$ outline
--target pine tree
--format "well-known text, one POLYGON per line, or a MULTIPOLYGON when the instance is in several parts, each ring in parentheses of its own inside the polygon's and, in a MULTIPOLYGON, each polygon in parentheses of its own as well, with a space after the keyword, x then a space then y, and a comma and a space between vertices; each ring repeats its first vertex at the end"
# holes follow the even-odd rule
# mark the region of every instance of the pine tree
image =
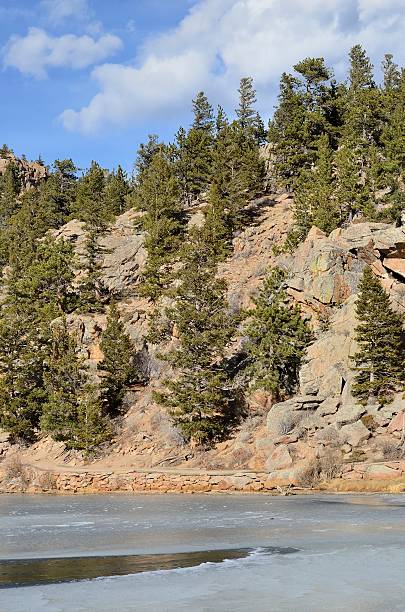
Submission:
POLYGON ((104 197, 105 207, 111 217, 120 215, 127 209, 127 200, 130 190, 126 174, 120 165, 119 165, 116 171, 112 172, 108 177, 106 183, 104 197))
POLYGON ((50 321, 65 312, 70 312, 76 305, 76 294, 72 286, 74 278, 74 257, 72 246, 63 240, 56 240, 49 236, 37 246, 37 251, 33 260, 24 269, 10 270, 7 282, 7 290, 6 307, 25 313, 27 320, 35 322, 36 327, 46 328, 50 321))
POLYGON ((76 340, 68 333, 66 318, 61 318, 52 325, 51 347, 46 362, 46 370, 44 376, 44 381, 47 394, 47 400, 44 404, 41 419, 41 430, 51 434, 56 441, 73 442, 73 435, 72 431, 77 417, 77 398, 85 382, 85 374, 83 370, 83 364, 77 354, 76 340))
POLYGON ((224 126, 217 138, 213 152, 213 175, 212 184, 216 185, 219 195, 223 202, 227 216, 227 224, 231 233, 243 224, 243 208, 251 198, 263 192, 264 186, 265 168, 264 161, 260 158, 259 148, 254 140, 246 138, 238 122, 234 122, 230 125, 224 126))
POLYGON ((96 312, 100 310, 105 302, 108 301, 108 291, 103 281, 102 274, 102 258, 104 250, 99 241, 100 235, 99 231, 94 228, 88 228, 83 253, 84 260, 81 266, 81 275, 78 289, 79 293, 79 307, 85 312, 96 312))
POLYGON ((46 390, 48 395, 47 400, 44 404, 41 420, 41 427, 43 431, 50 433, 55 440, 64 442, 67 448, 82 450, 87 454, 95 447, 109 438, 111 434, 111 429, 109 421, 104 415, 97 387, 93 384, 88 383, 88 377, 84 369, 83 362, 78 358, 75 340, 70 335, 67 328, 66 320, 62 319, 54 324, 52 330, 53 334, 51 351, 47 361, 47 369, 44 377, 46 390))
POLYGON ((212 176, 212 150, 214 142, 214 117, 212 108, 203 92, 199 92, 193 102, 194 119, 191 127, 187 134, 181 127, 176 136, 177 145, 175 151, 176 165, 182 192, 182 199, 186 204, 190 204, 192 200, 208 189, 212 176))
POLYGON ((278 268, 274 268, 265 279, 262 289, 254 300, 255 309, 251 311, 251 320, 246 330, 249 341, 246 347, 250 362, 247 371, 249 377, 254 388, 262 388, 271 392, 277 400, 284 399, 296 391, 298 383, 298 374, 307 347, 311 340, 311 333, 307 323, 303 320, 299 307, 290 305, 285 288, 286 272, 278 268))
POLYGON ((397 64, 393 60, 393 54, 385 54, 381 67, 383 74, 383 87, 385 92, 390 92, 399 88, 401 79, 401 73, 397 64))
POLYGON ((77 187, 77 195, 76 200, 73 205, 73 215, 80 220, 85 222, 87 226, 101 231, 105 228, 106 224, 112 220, 112 211, 107 207, 104 195, 105 185, 105 172, 97 163, 93 161, 90 168, 79 181, 77 187))
POLYGON ((386 119, 381 138, 383 149, 382 175, 385 186, 389 188, 389 193, 387 198, 391 205, 390 213, 393 219, 398 222, 405 207, 405 191, 404 187, 405 177, 405 106, 404 102, 405 92, 405 70, 402 69, 397 87, 392 89, 385 89, 385 109, 386 119))
POLYGON ((317 163, 312 169, 302 171, 296 185, 294 204, 294 217, 295 223, 293 240, 297 242, 305 238, 312 225, 316 226, 324 232, 329 233, 339 225, 340 219, 340 212, 334 194, 333 157, 333 153, 329 143, 329 137, 325 134, 319 138, 317 153, 317 163))
POLYGON ((38 432, 39 421, 47 395, 44 379, 44 370, 49 348, 50 336, 50 324, 53 319, 74 307, 75 297, 72 287, 73 277, 73 257, 71 246, 61 240, 56 241, 49 238, 38 245, 38 250, 33 261, 24 268, 18 268, 18 275, 12 268, 7 283, 7 297, 2 309, 2 317, 0 329, 0 425, 10 433, 13 439, 20 438, 33 442, 38 432))
POLYGON ((84 451, 84 455, 87 456, 103 443, 108 441, 112 437, 113 429, 111 421, 104 413, 102 401, 99 395, 98 385, 89 383, 84 386, 79 398, 77 410, 77 417, 75 421, 75 426, 73 430, 74 435, 73 440, 67 445, 73 448, 84 451))
POLYGON ((170 279, 170 265, 177 251, 184 228, 184 216, 179 200, 179 187, 174 173, 174 169, 165 152, 161 151, 154 156, 149 168, 144 172, 141 183, 137 187, 135 195, 137 207, 145 213, 141 220, 142 227, 146 233, 145 244, 148 253, 148 257, 144 272, 143 292, 154 300, 160 295, 167 285, 170 279))
POLYGON ((204 92, 200 91, 197 95, 195 99, 192 103, 193 107, 194 118, 192 126, 192 129, 199 131, 204 131, 209 134, 213 134, 214 125, 213 110, 204 92))
POLYGON ((222 106, 218 105, 217 109, 217 113, 215 122, 216 134, 217 138, 220 135, 221 131, 229 125, 229 122, 225 112, 222 106))
POLYGON ((230 211, 227 207, 226 202, 221 195, 218 185, 214 182, 211 187, 208 199, 209 201, 209 206, 206 213, 204 226, 201 231, 203 236, 204 242, 211 251, 212 262, 223 261, 230 252, 231 247, 234 223, 230 216, 230 211))
POLYGON ((311 188, 311 196, 313 204, 313 224, 323 231, 328 234, 332 231, 337 228, 340 222, 340 215, 334 195, 334 183, 333 152, 329 143, 329 137, 325 134, 319 138, 317 153, 317 161, 312 173, 311 188))
POLYGON ((366 267, 359 285, 359 293, 356 305, 356 315, 358 322, 354 335, 358 345, 358 350, 353 358, 354 370, 356 374, 352 392, 364 402, 374 399, 384 402, 397 390, 403 390, 405 381, 404 366, 404 349, 402 339, 404 317, 392 309, 389 297, 369 267, 366 267))
POLYGON ((43 361, 45 353, 42 342, 38 342, 37 335, 32 327, 27 325, 26 316, 10 309, 6 314, 3 310, 3 318, 0 324, 0 427, 10 434, 11 441, 16 442, 22 440, 29 442, 34 442, 38 432, 39 422, 43 404, 46 399, 46 393, 43 381, 43 361))
POLYGON ((184 261, 184 266, 180 275, 180 284, 176 292, 175 305, 169 310, 169 317, 176 328, 179 345, 162 358, 170 362, 176 371, 175 379, 165 382, 167 390, 155 396, 159 402, 168 408, 176 425, 180 428, 185 438, 200 444, 213 442, 225 436, 239 416, 239 393, 229 375, 225 358, 225 350, 236 329, 236 318, 230 314, 225 297, 225 283, 215 278, 215 270, 211 264, 211 254, 199 230, 193 230, 184 261))
POLYGON ((10 161, 7 166, 4 173, 0 178, 0 229, 6 226, 10 218, 20 207, 19 196, 22 187, 20 173, 18 166, 14 161, 10 161))
POLYGON ((68 217, 71 213, 76 199, 77 181, 77 175, 78 169, 71 158, 62 160, 56 159, 53 165, 53 170, 50 176, 51 183, 55 188, 56 193, 54 197, 58 198, 58 210, 62 217, 62 224, 66 221, 68 217))
POLYGON ((328 134, 331 142, 335 138, 341 122, 340 111, 341 102, 337 98, 343 93, 336 88, 335 82, 330 82, 331 73, 325 65, 323 58, 307 58, 294 66, 295 71, 299 76, 283 73, 280 84, 279 103, 269 127, 269 140, 274 144, 276 157, 275 168, 278 176, 283 185, 289 190, 293 190, 302 171, 308 170, 317 162, 317 151, 319 138, 324 134, 328 134))
POLYGON ((374 88, 375 84, 373 74, 373 67, 370 60, 367 56, 365 51, 359 43, 351 49, 349 54, 350 64, 349 80, 350 86, 350 90, 352 93, 356 93, 360 90, 374 88))
POLYGON ((238 118, 239 125, 247 138, 254 138, 258 128, 258 114, 254 107, 257 100, 256 92, 253 86, 253 77, 245 77, 240 80, 239 95, 239 104, 236 110, 236 114, 238 118))
POLYGON ((149 169, 151 163, 154 156, 157 152, 161 150, 162 145, 159 141, 159 137, 155 134, 149 134, 147 144, 141 144, 137 152, 137 158, 135 164, 136 181, 138 182, 141 180, 143 173, 149 169))
POLYGON ((143 382, 143 376, 139 369, 137 361, 138 355, 133 343, 125 329, 124 325, 120 319, 119 312, 115 304, 112 302, 109 309, 106 328, 102 335, 100 346, 104 356, 103 360, 99 366, 100 370, 105 373, 102 384, 103 388, 102 398, 105 404, 108 414, 116 414, 119 410, 125 393, 129 386, 137 382, 143 382))

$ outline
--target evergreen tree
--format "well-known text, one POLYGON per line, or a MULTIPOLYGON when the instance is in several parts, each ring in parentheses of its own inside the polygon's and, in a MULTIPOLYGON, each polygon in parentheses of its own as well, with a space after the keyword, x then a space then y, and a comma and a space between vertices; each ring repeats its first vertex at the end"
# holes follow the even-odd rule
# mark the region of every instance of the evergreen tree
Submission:
POLYGON ((65 222, 72 211, 76 199, 77 179, 77 175, 78 169, 71 158, 62 160, 56 159, 53 165, 53 171, 50 177, 52 186, 56 192, 55 196, 58 200, 58 205, 57 207, 62 217, 62 222, 65 222))
POLYGON ((405 208, 405 191, 404 187, 405 179, 405 106, 404 102, 405 96, 405 70, 402 69, 397 89, 385 89, 385 106, 386 120, 382 134, 383 157, 382 170, 383 181, 385 186, 390 190, 387 198, 391 205, 391 215, 394 220, 400 221, 401 214, 405 208))
POLYGON ((20 173, 18 166, 14 161, 10 161, 7 166, 4 173, 0 179, 0 229, 6 226, 10 218, 20 207, 19 196, 22 187, 20 173))
POLYGON ((77 187, 77 194, 76 201, 73 205, 73 215, 80 220, 85 222, 89 227, 94 228, 100 231, 104 229, 107 223, 112 220, 112 212, 106 205, 104 194, 105 186, 105 172, 97 163, 93 161, 90 168, 79 181, 77 187))
POLYGON ((143 382, 143 377, 138 368, 137 359, 138 356, 133 343, 125 329, 124 325, 120 319, 119 312, 115 304, 113 302, 109 309, 106 328, 102 335, 101 344, 101 349, 104 355, 104 358, 99 367, 105 374, 102 385, 104 390, 102 396, 108 414, 114 414, 119 411, 124 395, 129 386, 137 382, 143 382))
POLYGON ((34 259, 23 269, 19 269, 17 274, 13 268, 8 275, 7 286, 6 310, 11 309, 24 313, 27 320, 33 323, 38 331, 41 327, 45 330, 52 319, 72 310, 76 303, 76 294, 72 287, 74 276, 73 268, 74 262, 74 257, 71 245, 63 240, 58 240, 48 237, 39 244, 34 259))
POLYGON ((75 299, 72 287, 73 277, 73 257, 71 246, 60 240, 56 241, 49 239, 39 244, 35 259, 24 268, 20 268, 18 274, 11 270, 7 284, 7 297, 2 309, 2 317, 0 329, 0 425, 10 433, 13 439, 22 438, 32 442, 38 431, 39 421, 43 405, 47 397, 44 379, 44 365, 48 354, 50 338, 50 324, 53 319, 70 310, 74 305, 75 299))
POLYGON ((227 207, 226 202, 221 195, 218 185, 213 183, 210 190, 209 197, 209 206, 206 213, 205 222, 202 231, 204 241, 211 253, 212 263, 224 260, 231 250, 231 245, 234 225, 233 221, 230 217, 230 209, 227 207))
POLYGON ((236 329, 236 318, 230 314, 225 297, 225 283, 215 278, 215 270, 211 264, 211 253, 199 230, 194 230, 185 255, 184 266, 180 275, 180 284, 176 293, 175 304, 169 312, 169 317, 176 328, 179 345, 161 358, 170 362, 177 372, 173 380, 165 382, 167 390, 156 396, 159 402, 168 407, 176 425, 180 428, 185 437, 197 443, 208 443, 223 438, 238 418, 239 395, 234 383, 229 377, 225 356, 225 350, 236 329))
POLYGON ((391 92, 398 89, 400 85, 401 77, 401 73, 397 64, 393 60, 393 54, 385 54, 381 67, 383 74, 383 87, 385 92, 391 92))
POLYGON ((127 209, 127 200, 130 190, 126 174, 120 165, 119 165, 116 171, 111 173, 108 178, 106 184, 104 197, 105 209, 110 212, 107 214, 112 218, 121 214, 127 209))
POLYGON ((43 343, 38 341, 37 335, 32 326, 27 326, 26 317, 15 310, 10 310, 5 314, 3 308, 3 317, 0 323, 0 424, 1 428, 9 433, 12 442, 23 440, 29 442, 34 442, 38 431, 39 421, 46 395, 43 380, 43 364, 44 354, 43 343))
POLYGON ((224 126, 217 138, 213 152, 213 177, 212 184, 215 184, 226 212, 226 222, 229 228, 230 234, 243 224, 243 208, 252 197, 263 192, 264 187, 265 167, 264 162, 261 158, 257 144, 251 139, 246 138, 238 122, 234 122, 230 125, 224 126))
POLYGON ((349 80, 350 86, 350 90, 352 93, 356 93, 360 90, 365 89, 370 89, 375 87, 375 84, 373 74, 373 67, 370 60, 367 56, 365 51, 359 43, 351 49, 349 54, 350 64, 349 80))
POLYGON ((329 233, 339 225, 340 219, 340 212, 334 194, 333 157, 333 153, 329 143, 329 138, 326 134, 319 138, 316 166, 309 170, 303 170, 296 184, 294 203, 294 230, 289 239, 296 243, 305 238, 312 225, 316 226, 324 232, 329 233))
POLYGON ((245 77, 240 80, 239 95, 239 104, 236 110, 236 114, 238 118, 239 124, 246 137, 250 138, 254 138, 257 133, 259 125, 258 124, 258 114, 254 107, 257 100, 256 93, 253 85, 253 81, 252 77, 245 77))
POLYGON ((64 442, 68 448, 84 450, 87 455, 90 450, 108 439, 112 433, 108 419, 104 416, 101 403, 96 385, 88 384, 82 361, 77 356, 76 342, 69 334, 67 327, 66 320, 62 319, 53 325, 52 347, 47 362, 47 368, 44 378, 48 396, 43 408, 41 420, 41 427, 43 431, 50 433, 55 440, 64 442))
POLYGON ((208 189, 212 176, 212 150, 214 142, 214 119, 213 110, 207 98, 203 92, 199 92, 193 102, 194 119, 190 129, 187 133, 181 127, 176 136, 175 160, 176 170, 182 192, 182 198, 185 204, 190 204, 192 200, 208 189))
POLYGON ((303 320, 299 307, 289 304, 285 288, 286 272, 276 267, 268 275, 258 296, 254 299, 255 309, 251 311, 251 320, 246 331, 249 341, 246 347, 250 362, 247 371, 254 388, 262 388, 270 391, 277 400, 284 399, 296 391, 298 383, 298 374, 307 347, 311 339, 311 333, 307 323, 303 320))
POLYGON ((192 126, 192 129, 199 131, 204 131, 208 133, 208 134, 212 134, 214 129, 214 123, 213 110, 204 92, 200 91, 197 95, 195 99, 192 103, 193 107, 194 118, 192 126))
POLYGON ((307 58, 293 67, 299 76, 283 73, 280 84, 279 103, 269 127, 269 140, 275 145, 275 169, 280 180, 288 190, 293 190, 302 171, 308 170, 316 163, 319 138, 324 134, 328 134, 332 142, 341 123, 340 112, 341 103, 337 98, 343 94, 336 87, 335 82, 330 82, 331 74, 324 62, 324 58, 307 58))
POLYGON ((215 119, 216 136, 218 137, 224 128, 226 128, 229 124, 229 122, 225 112, 222 106, 218 105, 217 110, 216 121, 215 119))
POLYGON ((384 118, 382 101, 380 91, 376 88, 373 77, 373 67, 365 52, 360 45, 356 45, 350 52, 350 72, 349 79, 350 85, 346 95, 344 121, 341 138, 335 160, 336 168, 336 196, 340 208, 342 221, 350 221, 354 215, 359 214, 371 219, 376 218, 377 214, 377 192, 382 186, 380 179, 382 172, 382 157, 379 151, 384 118))
POLYGON ((88 228, 85 243, 84 253, 83 254, 84 260, 81 266, 81 275, 78 289, 79 291, 79 306, 85 312, 97 312, 108 299, 108 291, 104 284, 102 276, 102 258, 104 251, 103 247, 99 244, 100 232, 93 228, 88 228))
POLYGON ((159 141, 159 137, 155 134, 149 134, 147 144, 141 144, 137 152, 137 158, 135 164, 136 181, 139 182, 144 172, 148 170, 151 164, 153 158, 156 153, 162 148, 162 144, 159 141))
POLYGON ((184 219, 179 200, 179 189, 173 167, 163 150, 154 156, 149 168, 144 173, 141 182, 136 190, 136 197, 137 207, 145 213, 141 220, 142 226, 146 233, 145 244, 148 253, 148 257, 144 272, 143 292, 153 299, 157 298, 167 285, 170 279, 170 264, 177 251, 180 239, 184 230, 184 219))
POLYGON ((356 305, 356 313, 358 324, 355 330, 355 338, 359 348, 353 359, 354 369, 356 373, 353 388, 353 394, 365 402, 371 399, 376 399, 384 403, 396 390, 403 390, 405 381, 404 366, 404 349, 402 339, 404 317, 392 309, 389 297, 369 267, 366 267, 359 285, 359 293, 356 305))

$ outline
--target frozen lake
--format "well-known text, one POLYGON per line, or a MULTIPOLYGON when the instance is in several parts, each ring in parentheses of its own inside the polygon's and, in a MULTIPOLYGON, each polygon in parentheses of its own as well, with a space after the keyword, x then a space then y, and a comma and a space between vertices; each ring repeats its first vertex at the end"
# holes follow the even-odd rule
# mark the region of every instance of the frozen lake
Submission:
POLYGON ((354 610, 364 612, 405 610, 405 496, 357 496, 353 495, 280 497, 246 495, 122 496, 14 496, 0 496, 0 612, 54 612, 155 611, 230 612, 354 610))

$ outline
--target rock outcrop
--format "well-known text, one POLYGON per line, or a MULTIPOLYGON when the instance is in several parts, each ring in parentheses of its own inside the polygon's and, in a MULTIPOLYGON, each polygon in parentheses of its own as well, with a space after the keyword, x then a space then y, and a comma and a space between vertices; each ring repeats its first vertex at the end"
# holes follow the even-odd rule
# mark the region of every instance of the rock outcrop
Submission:
MULTIPOLYGON (((180 490, 204 490, 207 485, 225 490, 270 490, 275 483, 308 485, 322 477, 353 482, 369 480, 401 479, 405 472, 402 450, 405 434, 405 398, 399 393, 389 405, 360 405, 351 394, 352 379, 351 358, 356 350, 353 332, 356 325, 355 304, 358 285, 365 265, 370 265, 390 295, 394 306, 402 312, 405 308, 405 228, 379 223, 355 223, 326 235, 315 227, 293 255, 279 254, 292 223, 291 196, 285 194, 266 197, 251 204, 248 210, 252 223, 235 237, 233 253, 220 267, 219 274, 227 281, 230 306, 248 308, 270 265, 283 265, 289 270, 288 293, 312 322, 315 336, 300 372, 300 389, 295 397, 273 405, 271 397, 263 391, 256 391, 249 399, 249 415, 230 439, 207 451, 188 447, 174 428, 166 412, 153 402, 153 391, 168 374, 167 365, 156 359, 157 347, 149 347, 148 355, 151 380, 147 387, 132 389, 125 400, 128 409, 115 439, 93 463, 92 469, 127 473, 124 489, 146 491, 152 482, 159 482, 162 490, 177 490, 171 480, 162 475, 166 469, 241 470, 246 481, 246 489, 235 484, 214 485, 214 481, 180 480, 180 490), (134 476, 137 469, 154 471, 154 477, 134 476), (259 480, 250 479, 245 470, 253 470, 261 474, 259 480)), ((101 240, 102 254, 101 273, 107 287, 117 295, 119 308, 128 331, 140 349, 144 346, 151 306, 147 299, 139 297, 137 293, 147 255, 143 245, 143 234, 135 228, 137 213, 131 210, 118 218, 101 240)), ((99 345, 101 333, 105 326, 105 315, 75 315, 68 320, 75 330, 84 356, 93 367, 102 357, 99 345)), ((20 450, 22 461, 41 464, 46 460, 51 468, 62 460, 68 466, 81 466, 82 460, 77 454, 65 452, 62 446, 46 438, 27 450, 20 450)), ((57 235, 72 242, 79 256, 83 255, 85 236, 83 224, 71 220, 57 235)), ((0 453, 6 456, 13 451, 4 435, 0 440, 0 453)), ((72 485, 73 489, 94 488, 94 478, 88 477, 88 485, 72 485)), ((201 210, 191 214, 192 223, 201 223, 201 210)), ((114 476, 102 479, 106 487, 115 487, 114 476)))
POLYGON ((36 187, 40 182, 46 178, 47 174, 47 170, 45 166, 38 162, 29 161, 24 158, 17 158, 11 152, 5 157, 0 157, 0 176, 3 175, 8 165, 12 163, 17 166, 23 191, 31 187, 36 187))

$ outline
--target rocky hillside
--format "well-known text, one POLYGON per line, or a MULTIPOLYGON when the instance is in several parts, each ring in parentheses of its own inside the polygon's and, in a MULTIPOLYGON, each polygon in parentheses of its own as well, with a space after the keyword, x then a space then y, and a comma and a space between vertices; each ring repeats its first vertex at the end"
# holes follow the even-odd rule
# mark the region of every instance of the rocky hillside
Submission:
POLYGON ((29 161, 24 158, 17 158, 12 152, 8 152, 4 157, 0 157, 0 177, 4 174, 7 168, 11 163, 16 166, 21 183, 22 190, 25 191, 31 187, 35 187, 45 179, 47 175, 47 170, 45 166, 38 162, 29 161))
MULTIPOLYGON (((143 351, 150 378, 147 387, 134 387, 126 397, 127 414, 117 426, 116 436, 94 461, 94 468, 153 468, 248 469, 266 472, 281 482, 308 482, 321 470, 328 477, 356 478, 370 470, 378 474, 400 475, 402 468, 400 447, 405 433, 405 401, 399 394, 390 405, 361 405, 352 397, 350 357, 356 349, 352 333, 356 324, 354 310, 357 288, 364 266, 369 263, 389 293, 395 307, 402 311, 405 307, 405 228, 379 223, 354 223, 327 236, 315 227, 293 255, 277 254, 292 224, 292 199, 286 194, 264 197, 249 206, 253 222, 234 239, 232 256, 220 266, 220 274, 228 282, 230 306, 248 306, 271 264, 284 265, 290 272, 288 292, 311 321, 316 334, 300 373, 300 390, 298 395, 284 402, 273 405, 269 395, 258 390, 249 397, 248 416, 231 438, 207 452, 185 445, 164 410, 152 401, 152 392, 169 373, 167 365, 155 356, 163 347, 147 346, 145 339, 151 307, 148 300, 137 296, 137 288, 146 259, 142 234, 134 228, 135 212, 131 210, 120 216, 102 239, 104 250, 102 273, 105 284, 121 296, 118 305, 127 329, 139 350, 143 351)), ((79 341, 82 355, 94 369, 103 356, 98 342, 106 323, 104 315, 70 315, 68 322, 79 341)), ((53 466, 61 463, 78 466, 83 462, 77 453, 67 453, 63 446, 46 438, 21 451, 25 461, 53 466)), ((72 220, 59 231, 57 235, 71 242, 79 256, 85 240, 84 225, 72 220)), ((13 451, 4 434, 0 448, 4 457, 13 451)), ((191 210, 189 223, 198 223, 202 212, 191 210)))

